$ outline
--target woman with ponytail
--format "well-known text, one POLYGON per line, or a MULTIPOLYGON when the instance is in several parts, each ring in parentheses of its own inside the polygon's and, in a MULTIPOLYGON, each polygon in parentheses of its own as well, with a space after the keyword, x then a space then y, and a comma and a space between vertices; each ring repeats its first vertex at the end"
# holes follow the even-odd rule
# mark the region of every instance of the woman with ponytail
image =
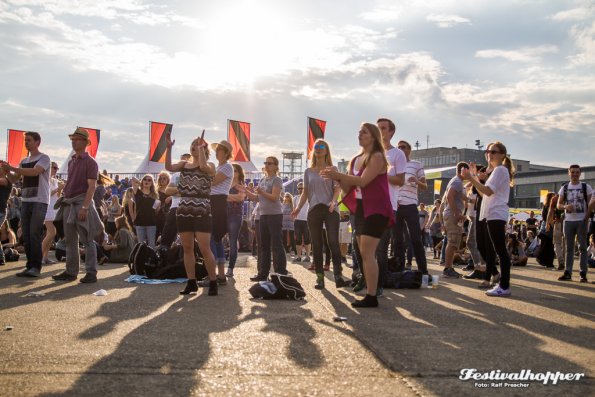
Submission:
POLYGON ((355 216, 355 232, 363 263, 363 270, 367 284, 367 294, 364 299, 353 302, 351 306, 360 308, 367 307, 378 307, 378 301, 376 296, 379 271, 376 259, 376 249, 385 229, 394 223, 394 214, 388 188, 388 178, 387 174, 388 164, 380 131, 376 125, 369 123, 363 123, 358 134, 359 144, 362 148, 361 152, 350 160, 347 174, 340 173, 333 167, 327 167, 319 173, 324 177, 337 180, 346 195, 342 201, 355 216))
MULTIPOLYGON (((484 186, 478 178, 478 173, 476 165, 472 163, 469 170, 462 170, 463 179, 468 179, 483 197, 480 212, 479 220, 486 220, 489 239, 500 262, 500 278, 499 283, 485 293, 489 296, 503 297, 511 295, 510 288, 510 270, 511 264, 506 245, 506 237, 505 228, 509 213, 508 201, 511 187, 513 183, 514 167, 505 146, 499 141, 488 144, 486 152, 488 163, 488 171, 490 175, 484 186)), ((484 284, 489 283, 489 277, 497 272, 495 258, 486 258, 487 266, 484 284)))

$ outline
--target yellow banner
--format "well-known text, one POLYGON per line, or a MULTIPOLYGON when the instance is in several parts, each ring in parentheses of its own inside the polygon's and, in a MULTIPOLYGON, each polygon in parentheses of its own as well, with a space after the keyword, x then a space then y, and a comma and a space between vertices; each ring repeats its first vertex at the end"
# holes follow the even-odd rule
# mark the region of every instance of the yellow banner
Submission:
POLYGON ((438 197, 441 193, 441 190, 442 180, 437 180, 439 179, 435 180, 434 181, 434 195, 438 195, 438 197))
POLYGON ((546 197, 549 192, 548 190, 540 190, 540 203, 545 203, 546 199, 546 197))

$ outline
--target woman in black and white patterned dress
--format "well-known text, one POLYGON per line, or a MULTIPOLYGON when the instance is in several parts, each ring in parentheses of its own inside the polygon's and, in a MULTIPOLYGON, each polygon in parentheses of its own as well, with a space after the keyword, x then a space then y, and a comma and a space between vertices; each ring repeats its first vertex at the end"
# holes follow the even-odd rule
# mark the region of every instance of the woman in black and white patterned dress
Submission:
POLYGON ((167 147, 165 165, 166 170, 172 172, 180 172, 177 188, 181 197, 176 214, 176 222, 183 248, 184 256, 184 263, 188 279, 186 288, 180 294, 185 295, 197 292, 198 288, 195 271, 195 257, 194 244, 195 238, 203 256, 209 277, 209 286, 208 295, 218 295, 215 259, 210 248, 212 225, 210 198, 212 180, 215 174, 215 167, 213 163, 207 161, 209 156, 209 150, 205 141, 201 138, 195 139, 192 143, 190 149, 191 157, 190 161, 181 161, 176 164, 171 164, 171 149, 175 141, 171 141, 171 131, 166 136, 167 147))

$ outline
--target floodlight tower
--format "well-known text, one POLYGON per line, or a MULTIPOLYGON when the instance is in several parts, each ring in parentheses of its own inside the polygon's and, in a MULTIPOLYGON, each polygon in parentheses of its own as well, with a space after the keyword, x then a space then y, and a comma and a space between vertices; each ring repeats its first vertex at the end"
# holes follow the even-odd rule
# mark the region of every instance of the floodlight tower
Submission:
POLYGON ((291 180, 302 175, 302 166, 303 152, 282 152, 283 160, 283 177, 286 177, 291 180))

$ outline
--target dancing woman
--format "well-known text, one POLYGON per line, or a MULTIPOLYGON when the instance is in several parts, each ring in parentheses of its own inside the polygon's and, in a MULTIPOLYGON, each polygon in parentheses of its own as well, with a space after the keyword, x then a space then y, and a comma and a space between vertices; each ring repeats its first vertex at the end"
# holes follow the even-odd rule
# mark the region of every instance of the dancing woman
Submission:
POLYGON ((348 174, 342 174, 333 167, 327 167, 321 172, 321 176, 337 180, 346 195, 343 201, 350 211, 355 214, 355 232, 363 263, 363 269, 367 285, 367 293, 365 297, 352 303, 352 307, 378 307, 378 301, 376 296, 378 280, 378 266, 375 255, 376 249, 385 229, 394 223, 394 216, 389 193, 387 171, 388 165, 380 132, 376 125, 364 122, 361 126, 358 136, 359 144, 362 148, 359 154, 352 158, 348 167, 348 174))
POLYGON ((181 196, 176 215, 177 228, 182 242, 185 269, 188 279, 186 287, 180 294, 185 295, 197 292, 198 288, 195 269, 196 260, 194 246, 195 239, 197 240, 200 251, 204 259, 209 278, 209 284, 208 295, 213 296, 218 294, 215 259, 210 247, 212 224, 211 208, 210 204, 211 184, 216 171, 213 163, 207 161, 209 156, 208 146, 202 137, 193 140, 190 149, 191 157, 189 161, 181 161, 175 164, 171 164, 171 150, 176 141, 171 141, 171 132, 167 132, 166 137, 166 152, 165 169, 170 172, 180 172, 177 188, 181 196))

